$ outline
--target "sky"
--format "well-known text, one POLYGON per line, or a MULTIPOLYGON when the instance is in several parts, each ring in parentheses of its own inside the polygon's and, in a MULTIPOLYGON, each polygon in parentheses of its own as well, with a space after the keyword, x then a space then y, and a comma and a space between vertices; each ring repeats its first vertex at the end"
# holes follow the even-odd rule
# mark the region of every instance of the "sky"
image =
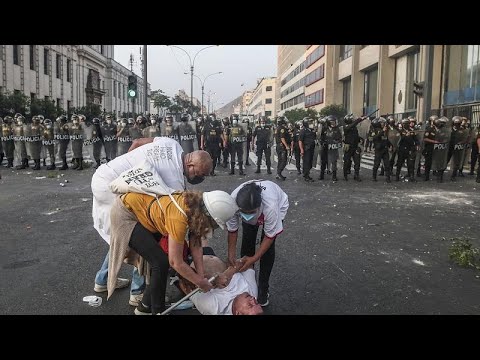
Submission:
MULTIPOLYGON (((194 64, 194 74, 203 79, 209 75, 220 71, 224 73, 210 76, 204 82, 204 104, 206 107, 209 90, 212 94, 211 98, 215 108, 219 108, 236 98, 246 90, 255 88, 259 77, 276 76, 277 68, 277 45, 221 45, 203 50, 196 56, 194 64)), ((190 61, 187 55, 181 49, 159 45, 148 45, 147 72, 148 81, 151 85, 151 90, 161 89, 169 96, 176 95, 181 88, 190 96, 190 61)), ((133 71, 141 77, 141 70, 140 49, 144 45, 115 45, 114 56, 115 60, 130 69, 129 59, 132 52, 135 60, 133 71)), ((209 45, 175 45, 184 49, 193 60, 198 51, 209 45)), ((194 96, 201 101, 201 84, 199 79, 194 76, 194 96)))

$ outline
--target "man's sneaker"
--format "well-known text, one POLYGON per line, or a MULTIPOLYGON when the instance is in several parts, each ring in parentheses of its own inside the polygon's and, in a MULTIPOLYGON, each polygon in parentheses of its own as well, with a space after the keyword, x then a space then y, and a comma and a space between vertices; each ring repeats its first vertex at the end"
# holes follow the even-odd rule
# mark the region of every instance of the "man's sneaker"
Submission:
POLYGON ((135 315, 152 315, 151 308, 146 306, 140 301, 137 307, 136 307, 134 311, 135 315))
POLYGON ((259 294, 258 299, 257 297, 257 302, 263 307, 268 306, 269 304, 269 293, 267 292, 263 294, 259 294))
MULTIPOLYGON (((117 278, 116 287, 116 289, 124 288, 130 285, 130 281, 131 280, 122 278, 117 278)), ((107 285, 100 285, 95 283, 94 290, 94 291, 99 293, 102 292, 106 292, 107 290, 107 285)))
POLYGON ((132 307, 133 306, 137 307, 141 301, 143 297, 143 293, 139 293, 141 294, 130 294, 129 303, 132 307))

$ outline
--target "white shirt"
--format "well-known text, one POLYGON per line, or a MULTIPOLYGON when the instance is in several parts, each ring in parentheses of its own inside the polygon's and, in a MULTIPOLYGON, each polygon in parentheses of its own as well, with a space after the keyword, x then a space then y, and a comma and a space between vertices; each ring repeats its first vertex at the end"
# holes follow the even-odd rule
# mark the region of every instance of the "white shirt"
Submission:
MULTIPOLYGON (((283 231, 283 226, 282 221, 285 217, 289 206, 288 195, 275 183, 271 181, 252 180, 242 184, 233 191, 231 195, 235 200, 240 189, 246 184, 253 182, 262 187, 261 198, 262 196, 262 203, 254 218, 247 222, 242 218, 241 220, 252 225, 264 225, 264 232, 267 237, 272 238, 276 236, 283 231)), ((240 220, 241 216, 240 213, 232 218, 227 223, 227 228, 229 232, 234 232, 238 230, 240 220)))
POLYGON ((253 269, 249 269, 243 272, 234 274, 228 286, 222 289, 213 289, 208 292, 198 292, 190 298, 200 313, 204 315, 232 315, 232 305, 235 297, 245 292, 256 298, 258 295, 258 289, 255 278, 255 272, 253 269))
POLYGON ((145 160, 149 161, 164 181, 166 185, 176 190, 183 191, 186 186, 183 171, 184 170, 182 156, 183 150, 179 143, 171 138, 163 137, 155 137, 153 142, 141 146, 128 153, 122 155, 99 167, 97 171, 102 178, 110 182, 116 179, 121 173, 138 165, 145 160))

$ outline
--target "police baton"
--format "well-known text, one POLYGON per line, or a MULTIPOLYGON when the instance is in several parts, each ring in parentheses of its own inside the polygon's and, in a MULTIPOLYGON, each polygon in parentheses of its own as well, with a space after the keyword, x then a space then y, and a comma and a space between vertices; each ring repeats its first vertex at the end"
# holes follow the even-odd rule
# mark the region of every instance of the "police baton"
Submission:
POLYGON ((364 117, 365 119, 368 118, 373 115, 379 111, 379 109, 378 107, 375 111, 364 117))
MULTIPOLYGON (((170 307, 160 314, 161 315, 166 315, 171 312, 171 311, 177 307, 182 303, 187 300, 196 293, 202 289, 199 288, 197 288, 191 292, 178 301, 172 305, 170 307)), ((215 280, 218 275, 216 275, 212 277, 207 281, 210 283, 215 280)))

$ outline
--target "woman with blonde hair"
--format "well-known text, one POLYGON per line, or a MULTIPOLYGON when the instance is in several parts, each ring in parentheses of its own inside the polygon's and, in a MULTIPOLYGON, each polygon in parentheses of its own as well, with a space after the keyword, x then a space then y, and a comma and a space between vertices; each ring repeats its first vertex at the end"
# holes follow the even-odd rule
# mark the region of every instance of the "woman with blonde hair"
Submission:
POLYGON ((142 301, 135 310, 135 314, 160 314, 165 308, 165 296, 168 272, 170 266, 182 276, 206 292, 213 288, 204 275, 203 256, 201 240, 209 237, 213 230, 218 227, 224 228, 227 221, 234 216, 238 209, 234 199, 228 193, 221 191, 200 192, 186 191, 181 193, 157 197, 144 194, 130 192, 117 197, 111 211, 111 248, 109 261, 108 296, 109 298, 115 289, 117 275, 124 259, 130 263, 136 264, 141 274, 147 276, 147 284, 142 301), (185 250, 188 245, 195 265, 196 272, 185 262, 185 250))

